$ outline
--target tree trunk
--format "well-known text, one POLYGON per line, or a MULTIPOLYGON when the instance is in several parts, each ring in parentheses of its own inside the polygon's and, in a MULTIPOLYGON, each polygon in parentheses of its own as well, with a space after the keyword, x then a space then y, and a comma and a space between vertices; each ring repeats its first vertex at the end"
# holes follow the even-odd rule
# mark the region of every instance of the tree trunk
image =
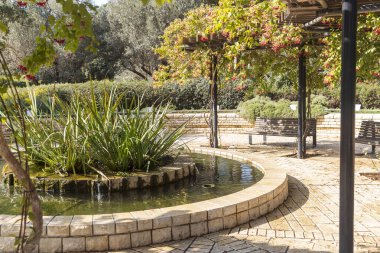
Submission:
POLYGON ((2 130, 0 130, 0 155, 8 164, 10 168, 22 186, 28 196, 33 214, 33 218, 31 218, 33 225, 33 230, 24 247, 23 248, 25 252, 32 252, 39 242, 42 232, 43 223, 41 205, 40 200, 38 196, 35 188, 28 174, 22 167, 19 161, 15 157, 12 153, 4 137, 2 130))

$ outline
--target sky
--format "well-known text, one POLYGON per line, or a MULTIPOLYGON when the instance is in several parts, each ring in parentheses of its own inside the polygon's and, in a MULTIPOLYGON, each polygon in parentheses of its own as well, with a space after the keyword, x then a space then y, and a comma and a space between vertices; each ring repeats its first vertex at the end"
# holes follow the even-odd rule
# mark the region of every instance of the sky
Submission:
POLYGON ((95 4, 99 6, 104 4, 108 2, 108 0, 94 0, 95 4))

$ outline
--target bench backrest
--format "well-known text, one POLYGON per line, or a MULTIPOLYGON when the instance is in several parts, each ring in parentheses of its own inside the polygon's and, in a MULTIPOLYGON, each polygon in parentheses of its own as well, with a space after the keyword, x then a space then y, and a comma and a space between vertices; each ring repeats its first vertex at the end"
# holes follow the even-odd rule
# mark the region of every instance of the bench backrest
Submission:
MULTIPOLYGON (((255 128, 254 126, 255 131, 260 132, 274 133, 284 135, 297 135, 298 131, 298 119, 296 118, 272 118, 268 119, 264 118, 257 118, 255 122, 255 128)), ((316 133, 316 129, 317 121, 316 119, 307 119, 306 122, 306 131, 308 135, 313 135, 316 133)))
POLYGON ((371 139, 373 140, 380 141, 380 122, 370 121, 362 121, 358 137, 360 139, 371 139))

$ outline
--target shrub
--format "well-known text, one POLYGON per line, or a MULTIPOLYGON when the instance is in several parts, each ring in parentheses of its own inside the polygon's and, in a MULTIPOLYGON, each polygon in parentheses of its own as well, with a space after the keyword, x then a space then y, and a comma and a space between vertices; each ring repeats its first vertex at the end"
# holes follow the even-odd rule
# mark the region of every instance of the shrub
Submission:
POLYGON ((357 86, 357 94, 359 102, 362 104, 363 108, 368 109, 379 109, 380 107, 380 83, 374 83, 370 84, 366 83, 359 83, 357 86))
MULTIPOLYGON (((53 96, 44 101, 48 114, 43 115, 39 110, 35 93, 30 92, 31 110, 30 115, 25 117, 26 127, 28 131, 27 148, 28 158, 36 172, 44 172, 64 175, 77 173, 86 174, 88 170, 93 170, 100 174, 120 172, 129 172, 139 170, 146 171, 154 169, 167 161, 167 157, 178 147, 177 141, 183 133, 184 125, 170 131, 166 127, 166 115, 168 107, 164 106, 153 107, 152 111, 143 111, 140 101, 126 103, 124 93, 117 95, 115 88, 110 91, 104 91, 95 94, 95 90, 90 90, 90 96, 86 98, 82 93, 73 92, 70 103, 65 102, 57 96, 53 96)), ((21 125, 21 121, 16 121, 16 134, 22 132, 17 130, 21 125)), ((22 135, 16 136, 20 144, 24 143, 22 135)))
MULTIPOLYGON (((267 97, 259 97, 259 96, 250 100, 240 103, 238 109, 239 113, 242 117, 247 119, 253 122, 257 117, 268 118, 294 118, 298 116, 298 112, 290 109, 290 105, 297 102, 292 102, 288 100, 282 99, 277 102, 272 100, 267 97)), ((316 117, 325 113, 325 107, 319 104, 317 104, 318 100, 314 100, 316 104, 311 104, 312 117, 316 117)))

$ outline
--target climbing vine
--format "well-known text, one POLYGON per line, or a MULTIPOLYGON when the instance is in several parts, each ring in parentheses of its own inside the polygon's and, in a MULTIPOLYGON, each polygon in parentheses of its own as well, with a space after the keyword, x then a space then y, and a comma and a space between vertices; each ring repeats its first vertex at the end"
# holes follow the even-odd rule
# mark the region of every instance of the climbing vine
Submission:
MULTIPOLYGON (((311 87, 320 87, 322 84, 332 86, 339 84, 340 72, 341 24, 340 18, 326 18, 321 21, 325 24, 330 24, 331 29, 330 36, 322 39, 314 39, 301 26, 290 23, 279 23, 280 14, 287 8, 284 2, 279 0, 268 1, 248 0, 221 0, 218 5, 213 7, 205 5, 191 11, 181 20, 175 20, 166 30, 163 36, 163 42, 155 51, 166 61, 154 74, 154 81, 161 86, 166 80, 173 79, 183 82, 189 78, 202 76, 208 78, 209 72, 210 56, 214 54, 219 56, 219 76, 221 83, 241 79, 252 79, 256 85, 265 88, 274 76, 286 76, 297 84, 297 59, 301 52, 306 55, 310 82, 311 87), (196 45, 190 50, 186 50, 188 44, 196 45)), ((358 80, 379 80, 380 57, 379 53, 380 27, 378 14, 359 15, 358 34, 358 80)))

